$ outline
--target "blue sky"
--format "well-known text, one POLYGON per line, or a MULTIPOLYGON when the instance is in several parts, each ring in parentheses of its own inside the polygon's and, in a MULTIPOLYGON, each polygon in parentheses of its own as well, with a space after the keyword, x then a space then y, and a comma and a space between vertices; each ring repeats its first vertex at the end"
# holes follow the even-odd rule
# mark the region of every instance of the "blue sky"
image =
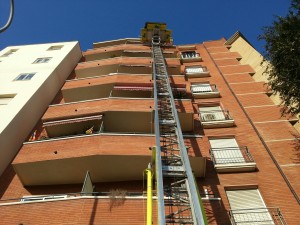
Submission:
MULTIPOLYGON (((253 0, 249 1, 243 0, 212 0, 208 1, 194 0, 155 0, 149 1, 133 0, 26 0, 15 0, 15 16, 11 27, 6 31, 0 34, 0 50, 7 46, 40 43, 57 42, 79 40, 83 51, 93 48, 91 43, 128 37, 138 37, 142 27, 146 21, 166 22, 169 29, 173 30, 173 36, 175 44, 186 44, 199 43, 209 40, 216 40, 223 37, 228 38, 236 31, 240 30, 256 49, 263 52, 262 41, 257 41, 257 36, 262 33, 261 28, 266 25, 270 25, 275 15, 283 16, 287 15, 290 0, 253 0)), ((0 25, 5 24, 9 13, 9 0, 0 0, 0 25)))

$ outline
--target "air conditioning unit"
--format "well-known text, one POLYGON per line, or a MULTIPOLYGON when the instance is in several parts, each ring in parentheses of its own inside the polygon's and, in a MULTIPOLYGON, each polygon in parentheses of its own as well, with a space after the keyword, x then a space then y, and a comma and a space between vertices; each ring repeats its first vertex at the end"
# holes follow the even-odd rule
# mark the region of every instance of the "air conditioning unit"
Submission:
POLYGON ((205 121, 209 121, 216 120, 216 115, 212 113, 208 114, 204 114, 203 117, 205 121))

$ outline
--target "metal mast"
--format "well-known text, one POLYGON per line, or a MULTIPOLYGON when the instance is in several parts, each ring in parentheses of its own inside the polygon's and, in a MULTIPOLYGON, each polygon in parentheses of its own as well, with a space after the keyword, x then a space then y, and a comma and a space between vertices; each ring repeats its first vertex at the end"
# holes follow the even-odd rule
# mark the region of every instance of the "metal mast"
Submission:
POLYGON ((162 45, 170 42, 170 31, 166 31, 166 24, 158 23, 146 23, 146 27, 142 31, 142 39, 148 41, 152 48, 154 91, 155 111, 154 122, 155 126, 156 142, 155 171, 156 173, 158 204, 158 221, 160 225, 171 224, 193 224, 202 225, 206 224, 201 205, 194 177, 191 168, 186 147, 184 143, 182 132, 175 103, 173 96, 167 71, 166 63, 161 48, 162 45))

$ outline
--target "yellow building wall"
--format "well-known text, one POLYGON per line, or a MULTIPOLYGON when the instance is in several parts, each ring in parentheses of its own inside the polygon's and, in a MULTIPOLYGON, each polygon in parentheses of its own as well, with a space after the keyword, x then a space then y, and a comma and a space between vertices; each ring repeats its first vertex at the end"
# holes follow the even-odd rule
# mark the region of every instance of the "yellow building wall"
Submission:
MULTIPOLYGON (((230 50, 232 52, 237 52, 243 57, 240 61, 241 64, 248 64, 255 70, 255 74, 252 76, 255 81, 260 82, 268 82, 268 77, 267 75, 263 73, 267 65, 267 63, 262 63, 263 58, 261 54, 254 49, 244 38, 240 36, 236 40, 232 42, 230 50)), ((280 105, 281 101, 281 100, 278 94, 271 94, 270 98, 274 103, 276 105, 280 105)), ((299 119, 297 123, 293 125, 296 130, 300 133, 300 124, 299 119)), ((300 114, 295 115, 298 119, 300 118, 300 114)))

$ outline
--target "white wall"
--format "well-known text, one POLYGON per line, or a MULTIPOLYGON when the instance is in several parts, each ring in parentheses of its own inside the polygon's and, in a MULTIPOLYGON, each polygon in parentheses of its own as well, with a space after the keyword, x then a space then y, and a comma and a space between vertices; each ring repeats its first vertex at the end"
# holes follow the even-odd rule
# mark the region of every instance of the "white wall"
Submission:
POLYGON ((0 105, 0 176, 10 163, 33 128, 64 83, 66 79, 70 74, 82 56, 78 41, 68 42, 43 44, 20 46, 13 46, 3 49, 0 53, 0 96, 8 94, 17 94, 7 105, 0 105), (20 73, 30 73, 32 72, 36 73, 31 80, 21 81, 14 80, 20 73), (36 59, 44 57, 53 57, 48 63, 32 64, 36 59), (49 51, 48 47, 58 45, 63 45, 62 49, 49 51), (12 49, 19 49, 15 52, 7 57, 1 57, 1 56, 12 49))

